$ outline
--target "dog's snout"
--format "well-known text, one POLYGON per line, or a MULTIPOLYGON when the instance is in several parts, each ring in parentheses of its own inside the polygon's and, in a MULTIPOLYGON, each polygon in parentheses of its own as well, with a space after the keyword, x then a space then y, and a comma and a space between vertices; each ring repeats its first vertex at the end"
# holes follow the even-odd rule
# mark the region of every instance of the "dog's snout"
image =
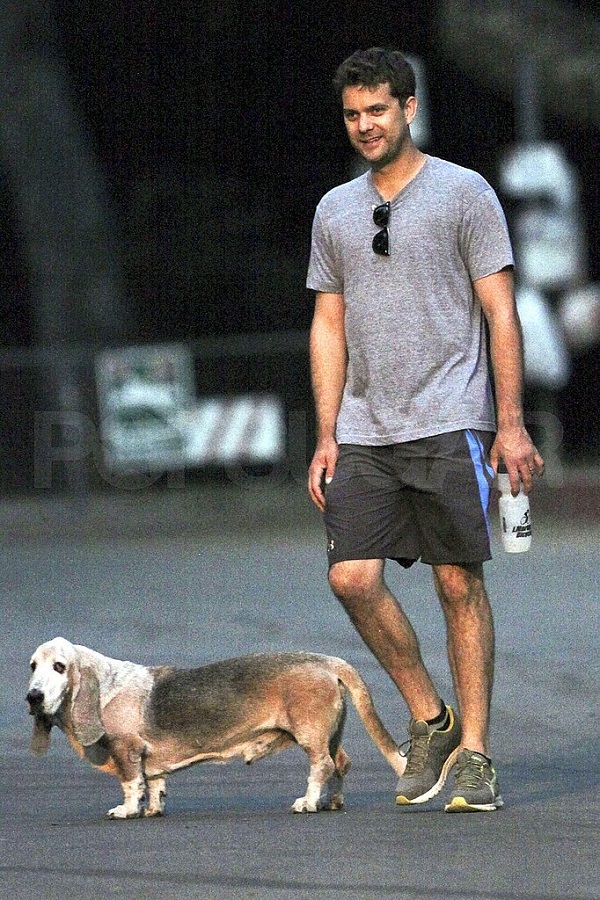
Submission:
POLYGON ((28 703, 32 706, 38 706, 43 703, 44 697, 44 692, 37 688, 32 688, 27 694, 26 698, 28 703))

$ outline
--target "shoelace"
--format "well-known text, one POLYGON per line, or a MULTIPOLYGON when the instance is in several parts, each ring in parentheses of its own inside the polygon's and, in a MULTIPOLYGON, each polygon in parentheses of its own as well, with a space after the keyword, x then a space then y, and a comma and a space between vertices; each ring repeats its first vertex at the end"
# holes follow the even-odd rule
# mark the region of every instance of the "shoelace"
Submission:
POLYGON ((458 786, 468 788, 475 788, 479 786, 482 781, 487 782, 488 780, 485 776, 484 772, 485 764, 478 762, 470 757, 461 767, 457 765, 455 778, 458 786))
POLYGON ((417 772, 421 772, 424 768, 426 760, 429 741, 429 735, 417 735, 400 745, 400 753, 408 759, 407 765, 404 774, 409 776, 417 772), (408 748, 405 753, 404 748, 408 748))

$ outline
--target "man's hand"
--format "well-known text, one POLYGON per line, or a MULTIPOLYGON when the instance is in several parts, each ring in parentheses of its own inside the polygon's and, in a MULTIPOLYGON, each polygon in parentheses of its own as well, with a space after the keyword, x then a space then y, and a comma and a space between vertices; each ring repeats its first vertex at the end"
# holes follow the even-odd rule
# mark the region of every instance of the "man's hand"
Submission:
POLYGON ((526 495, 531 491, 533 475, 539 476, 543 475, 545 465, 544 461, 534 445, 526 429, 522 426, 499 427, 490 455, 490 462, 496 474, 500 460, 504 463, 510 480, 511 492, 514 496, 518 495, 521 485, 526 495))
POLYGON ((324 485, 330 482, 334 473, 338 456, 338 444, 334 438, 329 438, 319 441, 309 468, 308 489, 310 497, 319 509, 323 511, 325 507, 325 497, 323 489, 324 485))

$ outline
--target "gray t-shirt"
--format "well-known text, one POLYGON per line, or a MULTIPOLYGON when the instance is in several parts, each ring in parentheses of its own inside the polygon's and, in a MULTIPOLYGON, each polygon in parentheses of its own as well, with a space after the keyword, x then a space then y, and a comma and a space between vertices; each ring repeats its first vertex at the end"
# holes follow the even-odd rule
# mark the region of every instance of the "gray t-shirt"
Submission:
POLYGON ((346 308, 345 323, 348 357, 347 378, 337 424, 337 442, 370 445, 387 445, 461 429, 495 430, 495 416, 488 372, 484 317, 471 283, 514 263, 505 217, 494 190, 478 173, 430 156, 413 180, 391 201, 390 227, 390 257, 375 255, 370 244, 378 229, 372 218, 373 208, 382 202, 369 172, 326 193, 315 211, 307 287, 316 291, 343 294, 346 308))

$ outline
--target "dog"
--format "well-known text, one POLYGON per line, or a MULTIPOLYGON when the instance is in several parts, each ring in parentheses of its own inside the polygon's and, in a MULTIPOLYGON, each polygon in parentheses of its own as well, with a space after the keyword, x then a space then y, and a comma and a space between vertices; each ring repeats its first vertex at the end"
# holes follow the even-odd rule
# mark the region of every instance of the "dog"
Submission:
POLYGON ((350 695, 367 732, 394 771, 402 775, 407 761, 379 718, 366 684, 356 670, 341 658, 306 652, 282 652, 248 655, 184 670, 171 666, 149 666, 113 659, 59 636, 37 647, 31 659, 32 672, 26 697, 34 723, 31 750, 38 756, 48 751, 52 726, 61 729, 78 755, 100 770, 120 778, 124 802, 107 813, 112 820, 164 815, 167 774, 203 761, 222 762, 241 756, 247 764, 298 744, 309 757, 307 792, 290 807, 294 813, 316 812, 321 809, 336 810, 343 808, 343 781, 351 762, 341 743, 346 714, 346 690, 350 695))

